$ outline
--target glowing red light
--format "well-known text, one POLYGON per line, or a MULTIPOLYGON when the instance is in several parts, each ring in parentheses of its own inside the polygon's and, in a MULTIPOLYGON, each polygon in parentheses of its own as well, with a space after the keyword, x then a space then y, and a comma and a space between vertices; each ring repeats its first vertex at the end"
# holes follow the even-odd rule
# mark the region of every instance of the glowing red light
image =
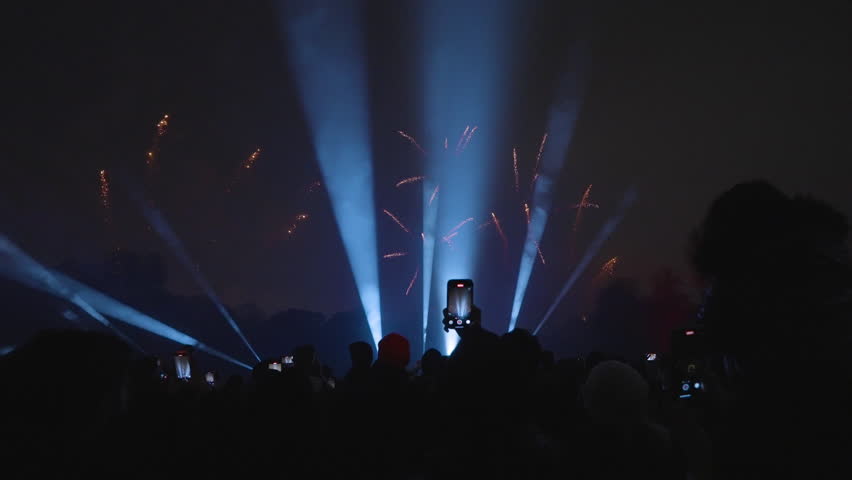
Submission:
POLYGON ((464 284, 460 283, 458 284, 457 285, 458 288, 463 288, 464 286, 464 284))
POLYGON ((685 330, 685 335, 690 336, 695 334, 695 331, 693 330, 687 330, 686 332, 685 330))

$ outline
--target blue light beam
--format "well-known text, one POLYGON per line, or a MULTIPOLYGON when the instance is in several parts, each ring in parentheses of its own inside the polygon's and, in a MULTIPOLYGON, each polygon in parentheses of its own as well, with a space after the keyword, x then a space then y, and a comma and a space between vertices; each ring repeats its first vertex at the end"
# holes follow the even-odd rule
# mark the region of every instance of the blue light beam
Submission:
POLYGON ((256 360, 260 362, 260 357, 253 348, 236 322, 217 296, 213 288, 202 274, 198 266, 193 262, 181 241, 172 229, 161 212, 153 207, 146 206, 144 200, 138 195, 133 195, 134 199, 149 223, 170 248, 180 262, 190 274, 196 283, 204 292, 249 350, 256 360))
POLYGON ((190 345, 246 369, 252 369, 248 365, 198 341, 194 338, 175 329, 61 273, 44 266, 25 253, 5 236, 0 233, 0 252, 5 258, 0 264, 0 271, 9 278, 32 288, 40 290, 73 303, 100 321, 107 321, 104 315, 184 345, 190 345))
POLYGON ((375 345, 382 339, 381 308, 377 254, 375 210, 366 81, 359 5, 355 2, 340 2, 332 8, 304 0, 287 2, 282 10, 282 27, 286 33, 290 63, 300 91, 303 105, 312 134, 316 156, 330 197, 333 211, 375 345))
POLYGON ((636 199, 637 195, 634 188, 630 188, 625 194, 616 214, 605 223, 592 242, 557 296, 533 332, 533 335, 537 335, 561 302, 582 274, 588 265, 597 253, 602 245, 617 227, 625 215, 627 210, 633 203, 636 199))
POLYGON ((582 72, 585 56, 581 54, 578 68, 563 75, 558 88, 556 100, 550 109, 547 129, 549 142, 543 156, 538 178, 535 183, 532 206, 532 212, 521 257, 518 275, 508 330, 511 331, 515 328, 532 272, 536 261, 538 246, 547 224, 552 203, 553 186, 561 171, 572 139, 575 126, 582 105, 583 93, 582 72))
POLYGON ((97 321, 108 328, 124 341, 141 352, 146 353, 144 349, 118 328, 79 296, 70 291, 64 283, 58 280, 52 272, 28 255, 4 235, 0 235, 0 253, 5 257, 0 270, 6 277, 17 280, 28 287, 40 290, 64 299, 75 305, 97 321))
MULTIPOLYGON (((475 280, 478 265, 479 239, 468 232, 462 232, 452 240, 452 248, 445 248, 440 239, 461 220, 472 217, 479 221, 489 216, 489 192, 496 174, 492 159, 498 157, 497 133, 503 128, 512 68, 521 42, 510 33, 516 31, 517 12, 525 6, 506 0, 494 0, 486 2, 460 2, 453 0, 432 0, 419 3, 421 9, 422 49, 419 77, 423 79, 422 109, 427 140, 436 147, 426 149, 436 153, 428 157, 424 176, 432 182, 423 182, 423 232, 425 237, 423 261, 423 321, 425 330, 429 330, 429 318, 433 319, 433 331, 440 332, 440 312, 445 305, 445 283, 452 278, 470 278, 475 280), (459 137, 466 128, 470 131, 477 126, 476 135, 459 143, 459 137), (428 201, 437 185, 441 187, 436 199, 430 205, 428 201), (444 137, 448 137, 448 149, 443 149, 444 137)), ((442 334, 440 340, 445 353, 451 353, 459 340, 455 332, 442 334)))

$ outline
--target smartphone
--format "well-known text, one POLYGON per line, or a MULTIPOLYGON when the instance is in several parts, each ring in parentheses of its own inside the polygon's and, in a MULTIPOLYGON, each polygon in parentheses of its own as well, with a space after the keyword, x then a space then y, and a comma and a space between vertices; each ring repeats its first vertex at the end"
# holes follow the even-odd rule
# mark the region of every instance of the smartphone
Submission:
POLYGON ((448 281, 447 286, 447 303, 448 317, 445 321, 447 327, 454 329, 461 329, 471 325, 471 314, 473 306, 473 281, 469 279, 453 279, 448 281))
POLYGON ((696 329, 684 329, 673 332, 672 341, 672 389, 677 398, 685 400, 694 400, 703 396, 705 389, 704 379, 705 375, 707 351, 703 332, 696 329))
POLYGON ((283 371, 282 370, 282 364, 278 362, 272 362, 268 364, 268 368, 271 370, 275 370, 279 372, 283 371))
POLYGON ((292 355, 288 355, 282 357, 284 367, 290 368, 289 367, 294 367, 294 360, 292 355))
POLYGON ((647 353, 646 356, 646 361, 651 362, 656 361, 657 356, 656 353, 647 353))
POLYGON ((174 358, 175 364, 176 375, 178 379, 185 379, 187 380, 191 378, 191 372, 190 365, 189 356, 179 351, 174 358))
POLYGON ((205 380, 208 385, 214 385, 215 381, 215 376, 214 372, 207 372, 205 375, 205 380))

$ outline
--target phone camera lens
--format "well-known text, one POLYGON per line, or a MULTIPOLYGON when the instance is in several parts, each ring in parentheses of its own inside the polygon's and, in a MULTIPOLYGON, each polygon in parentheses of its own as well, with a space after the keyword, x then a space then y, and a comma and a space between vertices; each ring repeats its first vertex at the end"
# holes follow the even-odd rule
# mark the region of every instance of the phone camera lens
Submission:
POLYGON ((695 383, 694 383, 693 387, 696 389, 700 389, 701 387, 701 383, 697 382, 695 383))
POLYGON ((684 383, 682 386, 682 390, 684 391, 688 391, 690 387, 688 383, 684 383))
POLYGON ((457 325, 461 325, 462 324, 462 320, 460 319, 456 321, 457 325))

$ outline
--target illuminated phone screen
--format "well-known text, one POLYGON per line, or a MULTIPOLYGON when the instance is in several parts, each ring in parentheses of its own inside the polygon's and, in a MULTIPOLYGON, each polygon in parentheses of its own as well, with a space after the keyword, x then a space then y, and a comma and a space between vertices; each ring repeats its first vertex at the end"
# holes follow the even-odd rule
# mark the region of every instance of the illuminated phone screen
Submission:
POLYGON ((448 283, 447 302, 447 306, 449 313, 463 320, 469 317, 473 303, 473 282, 470 280, 450 280, 448 283))

